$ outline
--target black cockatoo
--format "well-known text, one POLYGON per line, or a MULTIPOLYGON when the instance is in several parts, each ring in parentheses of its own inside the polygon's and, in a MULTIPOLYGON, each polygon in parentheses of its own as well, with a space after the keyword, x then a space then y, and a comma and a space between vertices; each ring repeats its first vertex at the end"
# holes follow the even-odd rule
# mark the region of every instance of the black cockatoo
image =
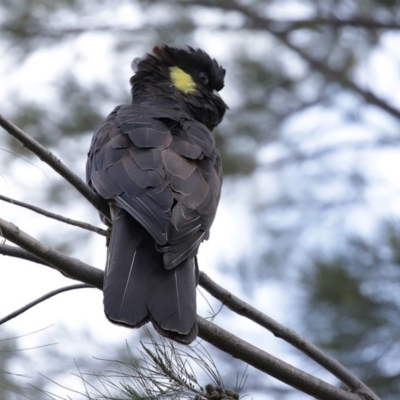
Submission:
POLYGON ((198 273, 196 257, 200 243, 209 238, 209 231, 215 217, 220 196, 222 180, 221 160, 211 131, 220 123, 228 107, 218 93, 224 86, 225 70, 205 52, 199 49, 180 49, 164 45, 153 48, 152 53, 133 61, 135 73, 131 80, 132 104, 117 106, 98 129, 93 137, 87 160, 87 182, 98 194, 109 202, 112 217, 104 284, 104 307, 107 318, 114 323, 138 328, 150 320, 160 334, 188 345, 197 337, 196 292, 198 273))

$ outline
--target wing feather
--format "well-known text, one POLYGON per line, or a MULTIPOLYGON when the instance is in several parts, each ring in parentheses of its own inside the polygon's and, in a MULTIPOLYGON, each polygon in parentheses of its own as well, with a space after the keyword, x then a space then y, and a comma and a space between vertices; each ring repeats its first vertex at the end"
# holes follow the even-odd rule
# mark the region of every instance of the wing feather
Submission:
POLYGON ((125 105, 116 108, 99 128, 92 141, 87 170, 88 181, 101 196, 113 202, 133 216, 152 236, 156 242, 158 250, 163 252, 165 267, 171 268, 196 255, 200 242, 209 236, 209 230, 214 219, 220 195, 222 176, 221 164, 213 135, 206 126, 196 121, 181 110, 136 105, 125 105))

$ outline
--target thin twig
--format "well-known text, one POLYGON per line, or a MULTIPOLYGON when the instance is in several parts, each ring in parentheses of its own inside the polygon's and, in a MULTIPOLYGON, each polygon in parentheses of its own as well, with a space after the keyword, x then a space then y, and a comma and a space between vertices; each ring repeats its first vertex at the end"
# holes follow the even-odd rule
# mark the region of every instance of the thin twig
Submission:
POLYGON ((29 336, 34 334, 45 330, 53 326, 55 324, 51 324, 47 326, 34 331, 19 335, 15 336, 8 337, 0 339, 0 342, 15 340, 20 338, 29 336))
POLYGON ((37 213, 70 225, 76 226, 80 228, 94 232, 104 236, 108 236, 107 230, 99 228, 87 223, 79 221, 64 217, 61 215, 54 213, 48 211, 36 206, 10 198, 6 196, 0 194, 0 200, 28 209, 37 213))
POLYGON ((275 336, 284 340, 292 345, 307 355, 335 376, 350 388, 353 392, 363 394, 368 394, 371 399, 379 399, 366 385, 337 361, 306 340, 294 331, 284 326, 266 315, 219 285, 201 271, 199 284, 209 293, 220 301, 231 310, 251 320, 272 332, 275 336))
POLYGON ((76 284, 57 289, 48 293, 29 303, 17 310, 11 313, 5 317, 0 319, 0 326, 5 323, 18 316, 40 303, 56 295, 67 291, 84 288, 92 288, 94 287, 86 284, 76 284))
POLYGON ((75 174, 69 169, 49 150, 43 146, 17 126, 0 114, 0 124, 7 132, 18 140, 27 148, 39 157, 44 162, 48 164, 52 168, 77 190, 103 215, 110 220, 110 212, 106 201, 99 196, 92 190, 75 174))

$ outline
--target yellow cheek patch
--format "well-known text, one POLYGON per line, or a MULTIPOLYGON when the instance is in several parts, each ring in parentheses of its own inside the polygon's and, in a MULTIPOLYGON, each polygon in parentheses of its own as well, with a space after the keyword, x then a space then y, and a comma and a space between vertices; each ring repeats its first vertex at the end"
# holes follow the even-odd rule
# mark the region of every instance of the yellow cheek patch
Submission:
POLYGON ((170 72, 170 76, 173 83, 177 89, 185 93, 191 93, 195 91, 196 89, 196 84, 193 80, 192 77, 180 68, 176 66, 169 68, 170 72))

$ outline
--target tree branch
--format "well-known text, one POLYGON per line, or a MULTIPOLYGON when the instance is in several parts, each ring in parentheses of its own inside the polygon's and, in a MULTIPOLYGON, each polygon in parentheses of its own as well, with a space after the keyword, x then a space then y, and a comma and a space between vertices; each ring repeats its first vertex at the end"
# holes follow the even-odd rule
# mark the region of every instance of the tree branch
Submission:
MULTIPOLYGON (((400 30, 400 24, 395 21, 382 22, 377 20, 362 18, 350 18, 324 17, 316 16, 315 18, 297 19, 285 19, 263 18, 265 22, 269 24, 276 32, 289 32, 299 29, 314 29, 321 25, 329 25, 336 28, 350 27, 379 30, 400 30)), ((64 25, 56 28, 36 27, 34 29, 28 28, 26 35, 32 37, 37 37, 61 39, 71 35, 77 35, 88 32, 102 33, 123 34, 129 33, 135 35, 156 30, 167 30, 171 28, 170 24, 159 25, 155 26, 151 25, 132 28, 133 27, 111 24, 97 24, 99 25, 85 26, 80 25, 70 26, 64 25)), ((212 1, 196 1, 197 4, 209 7, 212 1)), ((192 0, 175 1, 176 3, 186 5, 193 4, 192 0)), ((228 6, 226 9, 231 10, 228 6)))
MULTIPOLYGON (((261 350, 210 322, 198 316, 199 330, 199 337, 232 356, 248 363, 258 369, 271 375, 285 383, 317 398, 328 400, 342 400, 379 399, 375 397, 366 397, 350 393, 335 387, 296 368, 261 350)), ((40 242, 21 230, 13 224, 0 218, 0 232, 2 236, 37 257, 41 260, 70 278, 75 279, 102 290, 103 278, 103 271, 68 256, 40 242)), ((6 246, 5 251, 15 255, 19 253, 24 256, 22 251, 10 251, 13 246, 6 246)), ((4 244, 0 251, 4 249, 4 244)))
POLYGON ((103 215, 110 220, 110 215, 109 208, 105 200, 100 197, 92 190, 75 174, 69 169, 50 151, 10 121, 0 114, 0 124, 7 132, 18 140, 27 148, 37 155, 40 159, 51 167, 77 190, 103 215))
POLYGON ((103 271, 93 267, 75 258, 69 257, 62 253, 39 241, 21 230, 13 224, 0 218, 0 235, 30 253, 47 263, 53 268, 62 273, 69 278, 80 281, 102 290, 103 280, 103 271))
POLYGON ((89 32, 119 34, 127 34, 127 33, 138 36, 146 32, 152 32, 155 30, 159 30, 163 29, 167 30, 172 28, 170 24, 141 26, 139 27, 133 27, 126 25, 99 24, 88 26, 89 25, 62 26, 54 27, 36 26, 33 30, 30 26, 25 32, 26 36, 37 37, 41 37, 47 39, 51 38, 54 39, 65 39, 66 36, 74 36, 89 32))
POLYGON ((350 27, 380 30, 400 30, 400 24, 396 22, 382 22, 377 20, 362 18, 339 18, 331 16, 332 17, 322 17, 318 16, 314 18, 293 20, 281 20, 264 18, 270 25, 274 25, 278 29, 288 32, 297 29, 301 29, 314 28, 320 25, 329 25, 337 28, 350 27))
MULTIPOLYGON (((315 16, 314 18, 296 19, 280 19, 263 17, 264 21, 270 25, 274 30, 282 32, 289 32, 298 29, 313 29, 320 25, 329 25, 335 27, 335 28, 350 27, 380 30, 400 30, 400 24, 396 21, 389 21, 385 22, 374 19, 355 17, 357 18, 340 18, 332 16, 327 17, 321 16, 315 16)), ((220 1, 217 6, 213 0, 176 0, 175 3, 188 6, 194 4, 205 7, 215 7, 227 11, 237 11, 241 12, 246 7, 235 3, 234 8, 228 0, 220 1)))
POLYGON ((314 58, 301 49, 290 42, 286 35, 275 33, 275 36, 279 39, 289 48, 298 54, 314 69, 320 72, 327 78, 347 89, 349 89, 363 98, 368 103, 372 104, 385 111, 393 117, 400 120, 400 110, 386 102, 385 100, 379 97, 369 90, 363 88, 343 74, 339 70, 335 70, 329 67, 328 64, 314 58))
MULTIPOLYGON (((51 265, 33 255, 25 250, 20 248, 16 246, 11 246, 6 244, 0 243, 0 254, 7 256, 12 256, 10 257, 18 258, 33 262, 49 267, 51 267, 51 265)), ((0 229, 0 237, 1 235, 1 227, 0 229)))
POLYGON ((284 340, 292 345, 307 355, 330 372, 349 387, 352 392, 358 393, 364 396, 368 395, 371 399, 378 400, 378 397, 361 381, 336 360, 326 354, 292 330, 279 323, 244 301, 240 299, 227 290, 222 287, 208 277, 205 273, 201 272, 199 283, 206 291, 219 300, 231 310, 251 320, 272 332, 275 336, 284 340))
MULTIPOLYGON (((227 11, 233 11, 242 14, 246 19, 246 23, 244 27, 250 30, 261 31, 266 31, 273 35, 286 46, 299 55, 313 68, 330 80, 332 80, 343 87, 349 89, 364 98, 364 100, 382 109, 400 121, 400 111, 395 107, 388 104, 385 100, 380 98, 370 91, 361 87, 337 70, 332 69, 324 62, 314 58, 300 48, 294 45, 288 38, 289 30, 285 31, 274 26, 271 19, 265 18, 255 11, 248 7, 240 4, 233 0, 200 0, 193 2, 199 5, 210 8, 214 8, 227 11)), ((183 4, 188 4, 188 0, 179 0, 178 3, 183 4)), ((190 4, 194 5, 191 0, 190 4)))
POLYGON ((40 303, 56 295, 67 291, 84 288, 92 288, 94 287, 86 284, 76 284, 57 289, 48 293, 29 303, 17 310, 11 313, 5 317, 0 319, 0 326, 5 323, 14 318, 20 315, 40 303))
POLYGON ((0 200, 28 209, 37 213, 70 225, 76 226, 80 228, 94 232, 104 236, 108 236, 107 230, 99 228, 87 223, 79 221, 64 217, 58 214, 53 213, 36 206, 10 198, 0 194, 0 200))
POLYGON ((199 337, 205 340, 221 350, 251 365, 257 369, 274 377, 277 379, 318 399, 329 400, 338 400, 373 399, 370 397, 360 396, 335 387, 296 368, 280 360, 212 323, 198 316, 199 332, 199 337))

